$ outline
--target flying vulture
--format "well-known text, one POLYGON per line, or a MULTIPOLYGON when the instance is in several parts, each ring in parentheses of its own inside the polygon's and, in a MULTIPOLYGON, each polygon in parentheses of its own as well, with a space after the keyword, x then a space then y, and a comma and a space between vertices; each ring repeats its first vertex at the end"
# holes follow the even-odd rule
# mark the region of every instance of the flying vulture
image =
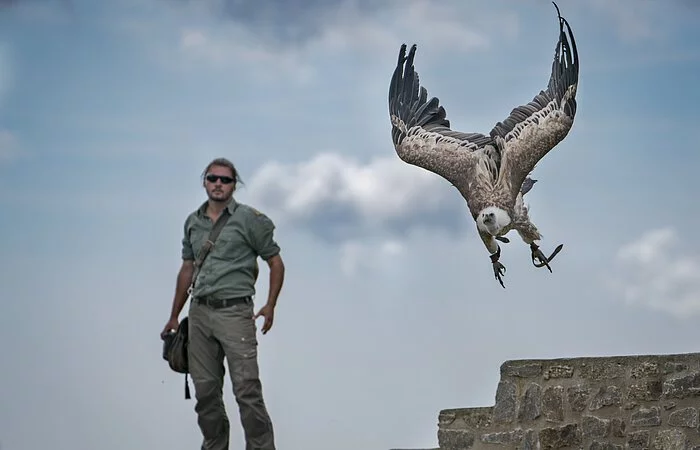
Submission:
POLYGON ((540 160, 567 136, 572 126, 577 106, 575 97, 578 83, 579 61, 574 37, 570 27, 554 2, 559 20, 559 35, 548 85, 528 103, 514 108, 505 120, 496 124, 488 135, 474 132, 468 133, 452 130, 444 108, 436 97, 428 98, 427 89, 419 84, 419 77, 414 68, 415 43, 406 56, 406 44, 401 45, 397 65, 391 80, 388 99, 393 141, 397 155, 403 161, 435 173, 450 182, 465 199, 480 236, 490 255, 496 280, 505 288, 502 277, 506 269, 499 260, 501 249, 497 241, 510 242, 504 235, 515 229, 524 242, 530 246, 535 267, 546 267, 551 272, 550 262, 563 247, 558 246, 550 256, 546 257, 535 242, 541 240, 541 234, 530 219, 523 197, 532 187, 535 182, 529 175, 540 160))

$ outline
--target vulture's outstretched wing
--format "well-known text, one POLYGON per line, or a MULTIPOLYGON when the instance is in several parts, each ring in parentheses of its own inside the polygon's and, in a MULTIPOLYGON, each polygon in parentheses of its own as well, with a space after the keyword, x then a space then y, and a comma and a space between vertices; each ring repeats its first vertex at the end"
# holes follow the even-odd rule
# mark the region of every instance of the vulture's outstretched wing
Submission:
POLYGON ((560 16, 558 8, 555 4, 559 18, 560 32, 547 90, 540 92, 529 104, 516 107, 504 121, 497 123, 490 133, 491 137, 504 139, 504 145, 499 183, 507 183, 511 196, 515 198, 525 179, 539 161, 553 148, 566 137, 572 126, 577 106, 575 97, 578 82, 579 66, 578 54, 573 34, 567 21, 560 16), (569 35, 563 29, 565 24, 569 35))
POLYGON ((497 164, 501 160, 492 138, 479 133, 463 133, 450 129, 450 122, 446 118, 446 111, 435 96, 428 100, 427 90, 419 84, 419 78, 413 65, 416 48, 414 43, 406 57, 406 46, 404 43, 400 49, 397 65, 391 80, 388 99, 390 117, 392 125, 392 139, 398 156, 407 163, 418 166, 435 173, 454 183, 457 177, 466 177, 471 178, 469 172, 473 170, 478 157, 474 152, 483 149, 489 160, 494 180, 497 173, 497 164), (494 146, 484 148, 488 144, 494 146))

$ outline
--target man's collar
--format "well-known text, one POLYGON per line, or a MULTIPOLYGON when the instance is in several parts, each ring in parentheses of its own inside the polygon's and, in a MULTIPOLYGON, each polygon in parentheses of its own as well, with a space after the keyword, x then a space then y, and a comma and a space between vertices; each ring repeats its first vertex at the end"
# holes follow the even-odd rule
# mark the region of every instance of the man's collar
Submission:
MULTIPOLYGON (((229 214, 233 214, 233 213, 236 208, 238 204, 235 199, 235 198, 232 197, 230 201, 228 203, 226 207, 227 211, 228 209, 229 214)), ((207 208, 209 200, 207 200, 202 203, 198 209, 198 214, 201 216, 205 215, 206 213, 207 208)))

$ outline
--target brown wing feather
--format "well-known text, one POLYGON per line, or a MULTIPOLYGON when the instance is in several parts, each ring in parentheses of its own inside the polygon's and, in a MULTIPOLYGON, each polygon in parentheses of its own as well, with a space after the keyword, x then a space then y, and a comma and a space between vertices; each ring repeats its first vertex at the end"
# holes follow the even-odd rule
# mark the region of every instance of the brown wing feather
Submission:
POLYGON ((510 197, 514 201, 525 179, 543 157, 566 137, 572 127, 577 107, 575 96, 578 82, 579 64, 578 55, 574 37, 568 22, 559 15, 560 31, 547 90, 542 91, 527 104, 514 108, 509 117, 495 126, 489 135, 503 143, 502 167, 499 176, 499 185, 506 186, 510 197), (569 35, 564 30, 565 25, 569 35))
POLYGON ((397 65, 391 80, 389 92, 389 111, 392 127, 392 141, 398 155, 404 162, 421 167, 439 175, 456 185, 466 179, 475 179, 475 167, 480 159, 487 159, 492 169, 494 182, 497 175, 500 156, 495 147, 493 138, 480 133, 464 133, 450 129, 450 122, 446 118, 446 111, 437 98, 433 97, 428 100, 428 91, 419 84, 419 77, 413 65, 416 45, 412 46, 407 56, 405 43, 400 49, 397 65))

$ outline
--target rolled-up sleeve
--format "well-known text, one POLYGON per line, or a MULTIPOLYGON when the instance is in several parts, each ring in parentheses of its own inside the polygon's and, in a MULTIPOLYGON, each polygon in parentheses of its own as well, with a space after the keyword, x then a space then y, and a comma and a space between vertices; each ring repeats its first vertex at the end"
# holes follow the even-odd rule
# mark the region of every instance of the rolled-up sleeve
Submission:
POLYGON ((255 251, 262 259, 266 260, 280 253, 280 248, 274 238, 274 234, 275 226, 272 220, 263 213, 256 212, 250 219, 248 228, 250 236, 250 240, 255 251))
POLYGON ((195 256, 189 236, 189 218, 184 222, 181 254, 183 260, 194 260, 195 256))

